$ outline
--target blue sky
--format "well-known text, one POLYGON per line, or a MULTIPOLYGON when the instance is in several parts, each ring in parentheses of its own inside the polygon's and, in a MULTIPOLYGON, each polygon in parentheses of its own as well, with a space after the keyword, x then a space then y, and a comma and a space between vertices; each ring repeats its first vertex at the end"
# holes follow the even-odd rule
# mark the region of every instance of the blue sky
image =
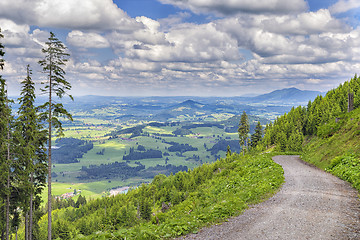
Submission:
POLYGON ((30 64, 33 71, 33 79, 39 83, 45 79, 37 63, 43 57, 41 50, 51 31, 68 46, 70 58, 65 70, 67 80, 71 82, 73 95, 90 95, 141 96, 157 95, 162 96, 182 95, 211 96, 234 96, 265 93, 277 89, 292 87, 302 89, 326 91, 349 79, 360 70, 360 0, 268 0, 264 1, 244 0, 112 0, 1 0, 0 5, 0 27, 5 38, 1 40, 5 46, 5 68, 1 73, 7 81, 10 95, 19 95, 19 83, 25 76, 25 65, 30 64))

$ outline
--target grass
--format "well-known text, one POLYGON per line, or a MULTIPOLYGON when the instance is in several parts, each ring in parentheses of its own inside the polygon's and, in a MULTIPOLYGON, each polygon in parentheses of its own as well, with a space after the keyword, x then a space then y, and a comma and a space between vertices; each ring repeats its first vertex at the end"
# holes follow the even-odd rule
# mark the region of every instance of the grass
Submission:
MULTIPOLYGON (((244 156, 234 154, 229 157, 210 164, 203 165, 193 171, 183 172, 164 178, 160 176, 151 184, 142 186, 124 195, 88 202, 85 206, 75 209, 71 207, 53 211, 54 234, 65 234, 70 239, 170 239, 192 232, 196 232, 202 227, 223 222, 229 217, 238 215, 247 208, 249 204, 255 204, 269 197, 276 192, 284 180, 282 168, 271 160, 270 155, 244 156), (166 192, 172 192, 169 196, 172 203, 171 208, 167 212, 160 211, 166 192), (146 219, 138 215, 137 207, 149 204, 150 217, 146 219), (133 220, 123 222, 114 220, 123 218, 133 220), (181 179, 182 185, 178 185, 177 179, 181 179)), ((39 222, 40 234, 44 233, 46 228, 46 215, 39 222)), ((61 187, 67 189, 68 185, 61 185, 61 187)), ((99 183, 99 187, 105 187, 99 183)))
POLYGON ((360 191, 360 147, 359 143, 360 135, 360 109, 356 109, 350 113, 347 113, 341 116, 341 120, 336 123, 329 123, 320 128, 321 135, 313 137, 307 140, 302 157, 305 161, 309 162, 320 168, 330 172, 342 179, 351 182, 356 189, 360 191))
MULTIPOLYGON (((338 156, 345 154, 353 153, 360 156, 360 147, 359 143, 360 133, 360 109, 357 109, 352 112, 345 114, 341 116, 341 120, 337 123, 338 127, 337 131, 333 133, 331 131, 332 136, 315 136, 306 140, 303 157, 304 160, 324 169, 330 166, 331 160, 338 156)), ((333 121, 335 122, 335 118, 333 121)))

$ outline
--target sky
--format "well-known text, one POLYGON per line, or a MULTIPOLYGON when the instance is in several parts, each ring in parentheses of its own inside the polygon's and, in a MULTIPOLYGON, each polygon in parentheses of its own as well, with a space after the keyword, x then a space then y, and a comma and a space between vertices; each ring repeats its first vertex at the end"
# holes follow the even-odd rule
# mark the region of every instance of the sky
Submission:
POLYGON ((19 95, 20 83, 25 77, 27 63, 33 71, 32 79, 39 84, 47 78, 37 62, 44 57, 41 51, 52 31, 65 45, 70 56, 65 68, 66 78, 72 85, 71 94, 75 96, 86 95, 129 96, 231 96, 258 95, 278 89, 294 87, 305 90, 327 91, 352 78, 360 69, 360 0, 169 0, 0 0, 0 27, 5 38, 0 40, 5 47, 5 68, 0 73, 7 81, 9 95, 19 95))

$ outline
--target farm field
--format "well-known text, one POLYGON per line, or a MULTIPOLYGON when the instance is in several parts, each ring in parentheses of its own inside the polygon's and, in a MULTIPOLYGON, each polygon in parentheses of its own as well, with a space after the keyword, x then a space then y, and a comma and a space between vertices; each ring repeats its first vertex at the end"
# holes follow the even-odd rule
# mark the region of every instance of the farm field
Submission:
MULTIPOLYGON (((246 111, 250 117, 251 133, 258 120, 264 126, 277 115, 288 110, 290 106, 275 104, 245 104, 238 102, 237 98, 194 98, 199 101, 189 100, 184 97, 163 98, 159 97, 149 98, 120 98, 89 96, 64 104, 73 116, 74 122, 63 121, 65 139, 78 139, 88 146, 87 150, 70 157, 66 154, 76 148, 70 144, 64 154, 59 156, 62 161, 53 161, 53 193, 58 196, 76 190, 86 197, 95 198, 106 196, 111 189, 128 186, 137 186, 142 183, 151 181, 152 177, 157 174, 169 174, 174 171, 190 169, 205 163, 209 163, 225 156, 227 146, 230 145, 233 152, 239 152, 237 128, 242 111, 246 111)), ((54 141, 55 146, 62 147, 54 141)))

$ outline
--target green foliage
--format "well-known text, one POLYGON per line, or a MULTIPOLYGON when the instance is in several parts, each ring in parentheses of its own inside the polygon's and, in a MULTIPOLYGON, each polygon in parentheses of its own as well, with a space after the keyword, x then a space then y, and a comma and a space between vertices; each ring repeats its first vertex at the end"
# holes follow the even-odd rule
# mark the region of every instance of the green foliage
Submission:
MULTIPOLYGON (((5 54, 4 50, 3 52, 4 47, 2 43, 0 41, 0 69, 3 70, 4 63, 4 59, 2 58, 5 54)), ((4 37, 2 33, 1 32, 1 27, 0 29, 0 39, 4 37)))
POLYGON ((307 107, 302 107, 292 108, 290 112, 279 117, 273 123, 268 125, 265 130, 265 135, 262 144, 265 147, 270 147, 275 145, 277 150, 284 151, 301 151, 304 137, 309 136, 330 137, 338 131, 341 125, 341 122, 335 122, 347 112, 348 93, 354 93, 354 109, 358 108, 360 105, 360 78, 356 75, 351 80, 328 92, 325 97, 321 96, 316 97, 313 102, 309 101, 307 107))
MULTIPOLYGON (((58 210, 53 216, 55 226, 65 226, 61 231, 65 240, 69 235, 77 239, 155 239, 172 238, 196 231, 201 227, 224 220, 229 217, 239 214, 250 204, 256 203, 273 193, 278 189, 284 180, 282 168, 273 162, 270 157, 265 155, 257 156, 229 154, 227 158, 219 160, 211 164, 206 164, 186 172, 179 172, 171 176, 157 175, 150 184, 145 184, 124 194, 91 201, 77 209, 72 207, 58 210)), ((53 232, 56 236, 60 237, 60 232, 53 232)), ((39 226, 47 227, 40 221, 39 226)))
POLYGON ((251 135, 251 146, 252 148, 256 148, 256 147, 262 139, 263 135, 262 128, 260 121, 258 121, 257 125, 256 125, 254 134, 251 135))
POLYGON ((245 110, 241 116, 238 130, 240 146, 244 146, 243 150, 245 153, 245 145, 247 141, 248 135, 250 131, 250 126, 249 122, 248 117, 245 110))
POLYGON ((60 40, 56 38, 54 33, 50 32, 50 36, 45 44, 47 46, 41 50, 45 54, 44 59, 38 62, 42 68, 43 73, 47 74, 47 81, 42 83, 45 85, 41 90, 48 95, 48 101, 38 108, 44 111, 40 116, 40 119, 44 121, 48 124, 48 201, 48 239, 51 239, 52 232, 51 221, 52 223, 51 204, 51 191, 52 175, 51 166, 52 168, 51 155, 52 133, 54 128, 56 130, 57 136, 61 137, 63 134, 63 129, 61 121, 59 121, 59 117, 63 117, 72 120, 71 114, 64 108, 62 103, 56 103, 53 98, 56 96, 61 99, 64 95, 68 95, 73 101, 73 97, 67 93, 71 89, 71 85, 65 78, 65 72, 63 68, 67 61, 69 54, 65 52, 66 48, 64 44, 60 40))
POLYGON ((337 157, 350 154, 360 155, 360 147, 358 143, 360 132, 359 124, 360 120, 360 108, 359 108, 349 113, 342 114, 338 122, 329 123, 320 127, 322 133, 307 139, 306 144, 304 148, 303 159, 323 169, 327 169, 334 165, 332 162, 336 162, 337 157))
POLYGON ((360 158, 354 154, 344 154, 344 155, 336 157, 332 159, 330 165, 326 170, 333 174, 346 181, 350 182, 356 189, 360 191, 360 158))

